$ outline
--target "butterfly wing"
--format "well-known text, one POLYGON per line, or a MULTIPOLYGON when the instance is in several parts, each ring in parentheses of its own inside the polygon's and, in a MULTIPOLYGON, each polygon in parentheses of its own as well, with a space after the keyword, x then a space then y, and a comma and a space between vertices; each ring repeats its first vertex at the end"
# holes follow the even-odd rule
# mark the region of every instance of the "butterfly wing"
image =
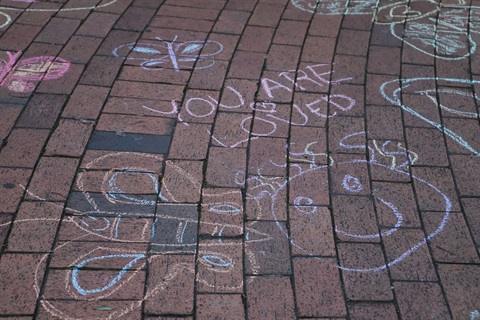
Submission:
POLYGON ((38 57, 34 57, 20 60, 12 69, 6 80, 6 83, 9 89, 16 92, 26 92, 33 91, 36 81, 57 79, 63 76, 67 72, 70 67, 70 62, 63 59, 50 56, 42 56, 38 57))

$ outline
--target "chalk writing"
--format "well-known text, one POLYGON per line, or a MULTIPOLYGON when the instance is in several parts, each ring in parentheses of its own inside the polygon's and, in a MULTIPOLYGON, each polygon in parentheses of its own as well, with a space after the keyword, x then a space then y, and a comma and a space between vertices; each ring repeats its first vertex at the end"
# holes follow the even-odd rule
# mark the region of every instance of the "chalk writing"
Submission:
POLYGON ((210 40, 204 41, 188 41, 180 43, 175 43, 177 36, 171 41, 164 40, 160 37, 156 37, 157 41, 153 42, 142 41, 142 42, 126 44, 118 47, 113 50, 113 55, 116 57, 126 58, 131 61, 141 61, 140 66, 146 70, 162 70, 167 67, 173 68, 175 71, 196 69, 202 69, 210 67, 215 64, 215 60, 209 58, 223 51, 223 45, 219 42, 210 40))
MULTIPOLYGON (((333 165, 315 165, 305 170, 297 165, 298 173, 292 174, 286 179, 276 179, 276 185, 260 176, 248 178, 249 183, 260 188, 252 188, 253 192, 247 193, 247 199, 258 200, 270 198, 270 212, 280 230, 290 241, 292 245, 307 255, 314 254, 305 249, 300 242, 290 238, 288 231, 280 221, 277 201, 280 201, 282 192, 297 179, 307 180, 314 179, 318 170, 329 170, 331 175, 335 176, 337 171, 354 170, 357 166, 360 171, 362 166, 368 165, 374 167, 378 170, 384 170, 402 176, 409 176, 409 173, 380 163, 375 159, 375 149, 371 147, 348 143, 349 138, 365 134, 365 132, 356 132, 345 137, 341 143, 344 147, 354 149, 370 149, 370 160, 354 159, 349 161, 337 162, 333 165)), ((430 190, 433 195, 438 198, 438 202, 443 204, 443 218, 435 230, 403 252, 389 259, 387 263, 369 267, 339 266, 342 270, 356 272, 373 272, 383 270, 396 264, 403 260, 423 246, 434 237, 443 230, 448 220, 452 205, 450 199, 437 187, 417 176, 411 176, 417 183, 430 190)), ((371 194, 369 199, 375 199, 381 204, 388 208, 395 218, 395 224, 385 231, 370 233, 361 233, 349 231, 344 228, 357 228, 346 220, 348 216, 336 220, 335 232, 339 235, 349 238, 358 239, 377 239, 382 242, 384 237, 394 237, 404 221, 404 216, 392 200, 385 199, 388 194, 371 194)), ((348 192, 356 194, 362 190, 362 184, 359 178, 351 174, 343 174, 342 187, 348 192)), ((299 207, 300 211, 305 211, 305 208, 313 204, 312 200, 300 196, 295 199, 294 207, 299 207)), ((315 214, 315 210, 311 210, 309 214, 315 214)), ((405 156, 411 157, 406 151, 405 156)), ((291 168, 295 165, 290 164, 291 168)))
POLYGON ((476 109, 475 101, 479 101, 479 97, 474 94, 472 89, 469 91, 449 90, 424 89, 429 87, 436 88, 437 83, 472 85, 478 85, 480 81, 474 80, 455 79, 445 78, 409 78, 411 79, 394 80, 383 83, 380 88, 380 92, 387 101, 401 108, 405 111, 428 123, 442 132, 475 155, 480 157, 480 151, 475 148, 461 136, 449 128, 433 119, 429 117, 438 113, 437 109, 463 117, 472 118, 477 118, 476 111, 467 111, 459 109, 468 107, 472 110, 476 109), (425 103, 413 106, 406 105, 401 102, 401 95, 403 90, 407 89, 419 94, 424 97, 425 103), (455 101, 465 101, 459 98, 470 98, 470 104, 464 105, 460 104, 453 106, 440 102, 437 97, 432 94, 434 91, 441 95, 453 95, 458 99, 449 99, 450 103, 455 103, 455 101), (414 89, 418 86, 418 90, 414 89))
POLYGON ((480 318, 480 312, 477 310, 476 310, 470 313, 470 320, 479 320, 480 318))
POLYGON ((0 86, 6 87, 10 90, 16 92, 30 92, 34 90, 36 82, 44 80, 51 80, 60 78, 67 72, 70 66, 70 63, 64 59, 50 56, 44 56, 29 58, 18 60, 22 53, 21 51, 14 54, 7 51, 8 60, 0 60, 0 86))
POLYGON ((323 119, 330 118, 349 111, 355 106, 355 100, 347 94, 317 94, 293 104, 292 113, 290 118, 290 106, 277 102, 280 95, 293 92, 292 85, 300 91, 312 92, 323 91, 331 85, 337 85, 352 78, 344 78, 333 81, 329 79, 333 72, 330 64, 317 64, 308 66, 297 71, 293 70, 278 73, 278 78, 272 79, 264 77, 261 81, 261 88, 260 93, 266 96, 270 101, 247 102, 242 93, 229 85, 224 90, 233 94, 237 101, 228 106, 211 96, 203 97, 193 97, 186 100, 182 112, 175 101, 171 101, 172 109, 164 111, 144 105, 145 109, 164 115, 177 114, 177 120, 185 125, 189 125, 189 121, 182 120, 187 116, 193 119, 200 119, 213 116, 219 110, 233 110, 245 107, 249 108, 252 114, 246 114, 236 125, 246 134, 233 137, 223 137, 209 131, 212 139, 218 145, 229 148, 235 148, 242 145, 248 141, 274 135, 280 124, 290 124, 296 126, 306 126, 311 117, 323 119), (327 115, 327 110, 331 111, 327 115))

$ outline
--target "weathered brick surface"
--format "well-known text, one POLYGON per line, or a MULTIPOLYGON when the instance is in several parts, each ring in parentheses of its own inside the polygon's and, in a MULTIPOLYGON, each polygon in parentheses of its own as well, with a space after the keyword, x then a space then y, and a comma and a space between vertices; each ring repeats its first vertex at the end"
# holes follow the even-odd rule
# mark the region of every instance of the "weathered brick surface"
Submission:
POLYGON ((0 319, 253 319, 476 319, 480 316, 479 285, 480 129, 478 121, 480 76, 477 0, 453 6, 426 1, 390 4, 360 1, 266 0, 111 0, 68 1, 0 0, 0 319), (48 56, 68 60, 68 71, 57 64, 41 63, 48 56))

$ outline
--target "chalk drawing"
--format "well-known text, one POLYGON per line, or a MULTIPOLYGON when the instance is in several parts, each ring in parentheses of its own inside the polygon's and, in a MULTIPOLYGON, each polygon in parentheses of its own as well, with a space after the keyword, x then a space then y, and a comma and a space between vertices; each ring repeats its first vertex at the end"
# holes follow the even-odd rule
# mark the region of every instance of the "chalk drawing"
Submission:
POLYGON ((324 92, 328 86, 338 85, 352 78, 344 78, 333 81, 329 79, 333 72, 331 64, 312 64, 297 71, 291 70, 278 73, 275 79, 263 77, 261 81, 260 93, 268 97, 271 101, 248 102, 240 91, 229 85, 224 90, 232 93, 239 100, 227 106, 211 96, 203 97, 192 97, 186 100, 183 105, 183 110, 177 105, 176 101, 172 100, 172 109, 168 111, 158 110, 149 106, 142 106, 146 109, 164 115, 177 114, 177 120, 185 125, 189 126, 189 121, 182 120, 188 116, 193 119, 200 119, 213 116, 217 111, 230 111, 244 107, 250 108, 255 114, 246 114, 238 123, 232 124, 237 126, 246 134, 232 137, 220 136, 216 133, 208 132, 214 142, 222 147, 235 148, 243 145, 249 141, 274 135, 281 123, 297 126, 306 126, 310 118, 331 118, 351 110, 355 105, 355 100, 346 93, 330 94, 317 94, 308 99, 306 98, 292 105, 292 116, 282 114, 280 108, 287 105, 275 102, 281 94, 293 92, 292 85, 302 92, 324 92), (331 114, 327 114, 328 106, 331 114), (252 125, 252 121, 257 125, 252 125))
POLYGON ((125 44, 114 49, 112 53, 115 57, 126 58, 130 61, 141 61, 140 66, 146 70, 162 70, 169 67, 178 72, 181 70, 202 69, 209 68, 215 64, 215 60, 211 58, 223 51, 223 45, 216 41, 211 40, 201 41, 188 41, 179 43, 175 43, 177 36, 170 42, 159 37, 154 38, 158 41, 143 42, 125 44))
POLYGON ((8 60, 0 60, 0 86, 3 86, 14 92, 30 92, 34 90, 38 81, 58 79, 66 73, 70 67, 70 63, 64 59, 51 56, 42 56, 22 59, 18 60, 22 53, 21 50, 14 54, 7 51, 8 60))
POLYGON ((377 7, 379 0, 335 0, 331 1, 313 0, 292 0, 291 3, 296 7, 304 11, 320 14, 327 15, 341 15, 345 14, 358 15, 372 14, 377 7))
MULTIPOLYGON (((339 162, 335 162, 335 166, 329 165, 316 165, 305 170, 298 166, 298 173, 292 174, 286 179, 277 179, 275 185, 261 177, 257 177, 249 178, 250 185, 258 185, 262 187, 247 194, 247 199, 258 200, 266 198, 270 200, 270 212, 277 225, 280 230, 290 241, 292 245, 307 255, 314 254, 303 248, 301 244, 290 238, 288 231, 279 220, 278 216, 280 212, 279 203, 281 198, 280 194, 296 179, 315 179, 315 174, 320 170, 329 170, 333 177, 336 173, 337 169, 343 171, 348 169, 354 172, 357 166, 361 167, 367 165, 373 166, 378 170, 384 170, 388 172, 392 172, 401 176, 410 176, 408 172, 389 166, 382 164, 375 160, 375 149, 371 147, 363 145, 352 145, 347 142, 349 138, 361 135, 365 135, 365 132, 357 132, 346 136, 341 144, 347 148, 357 149, 358 148, 369 149, 371 156, 369 160, 355 159, 349 161, 339 162)), ((429 241, 443 230, 448 220, 452 206, 450 199, 437 187, 417 176, 411 176, 418 184, 432 191, 438 199, 438 203, 442 203, 444 208, 442 220, 434 231, 430 233, 424 238, 396 257, 390 259, 387 263, 364 268, 360 268, 353 266, 337 266, 342 270, 356 272, 376 272, 393 266, 403 260, 422 247, 429 241)), ((379 200, 377 201, 387 207, 396 219, 395 225, 388 230, 372 234, 364 234, 354 233, 335 225, 335 232, 349 238, 356 239, 377 239, 382 240, 383 237, 394 237, 396 233, 402 226, 404 219, 403 215, 393 201, 372 193, 371 198, 379 200)), ((350 173, 343 176, 342 187, 347 191, 355 194, 361 191, 361 183, 359 179, 350 173)), ((311 206, 312 202, 306 198, 300 199, 294 203, 294 207, 299 206, 302 212, 306 204, 311 206)), ((345 226, 352 227, 352 224, 346 223, 345 226)), ((405 155, 410 156, 406 151, 405 155)), ((312 214, 316 214, 312 210, 312 214)))
POLYGON ((460 145, 468 150, 477 156, 480 156, 480 151, 475 148, 461 136, 444 125, 434 120, 428 118, 428 114, 432 114, 432 111, 424 113, 424 109, 428 111, 433 107, 464 117, 473 118, 477 117, 475 113, 459 110, 454 106, 445 106, 443 103, 439 102, 432 92, 437 92, 445 94, 449 94, 460 97, 465 97, 470 96, 472 99, 472 104, 479 100, 479 97, 473 94, 473 89, 470 93, 456 90, 436 90, 436 84, 440 82, 452 85, 478 85, 480 81, 476 80, 441 78, 409 78, 411 79, 394 80, 383 83, 380 88, 380 92, 385 99, 396 106, 426 122, 444 133, 460 145), (426 103, 414 106, 408 106, 402 103, 401 95, 403 90, 408 89, 424 95, 426 103), (425 89, 426 86, 431 86, 432 89, 425 89), (416 85, 419 89, 415 90, 416 85))
POLYGON ((480 312, 477 310, 476 310, 470 313, 470 320, 479 320, 480 318, 480 312))
POLYGON ((12 19, 11 18, 8 14, 1 12, 0 13, 0 29, 6 26, 11 23, 12 19))

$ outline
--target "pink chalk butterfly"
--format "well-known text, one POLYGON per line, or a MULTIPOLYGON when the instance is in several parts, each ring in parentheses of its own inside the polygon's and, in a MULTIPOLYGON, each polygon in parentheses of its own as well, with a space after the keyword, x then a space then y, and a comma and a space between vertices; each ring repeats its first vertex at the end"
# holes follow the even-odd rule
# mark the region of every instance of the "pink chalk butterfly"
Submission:
POLYGON ((14 54, 7 51, 8 60, 4 60, 0 59, 0 86, 3 86, 14 92, 32 92, 35 88, 35 82, 46 80, 51 80, 60 78, 67 72, 71 63, 63 59, 51 56, 41 56, 22 59, 18 60, 22 52, 20 51, 14 54))

